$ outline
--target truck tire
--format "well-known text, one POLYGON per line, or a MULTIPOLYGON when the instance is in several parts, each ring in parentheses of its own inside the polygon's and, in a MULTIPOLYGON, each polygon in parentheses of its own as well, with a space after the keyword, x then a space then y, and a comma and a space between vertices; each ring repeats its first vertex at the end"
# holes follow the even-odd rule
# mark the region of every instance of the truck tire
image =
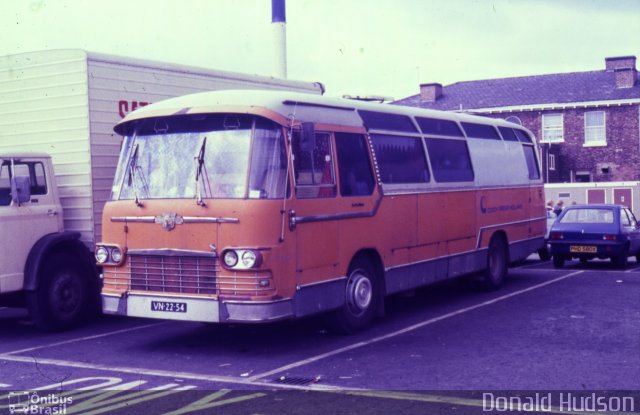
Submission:
POLYGON ((339 333, 346 334, 352 333, 360 330, 370 325, 376 315, 377 305, 380 300, 379 285, 374 267, 367 258, 361 256, 355 258, 348 270, 348 276, 345 289, 345 302, 342 307, 332 312, 329 317, 329 324, 332 330, 339 333))
POLYGON ((27 305, 32 320, 38 328, 48 331, 56 331, 68 329, 78 325, 90 314, 91 290, 91 286, 88 278, 77 258, 69 254, 63 253, 54 253, 46 258, 39 276, 37 288, 33 291, 27 292, 27 305))

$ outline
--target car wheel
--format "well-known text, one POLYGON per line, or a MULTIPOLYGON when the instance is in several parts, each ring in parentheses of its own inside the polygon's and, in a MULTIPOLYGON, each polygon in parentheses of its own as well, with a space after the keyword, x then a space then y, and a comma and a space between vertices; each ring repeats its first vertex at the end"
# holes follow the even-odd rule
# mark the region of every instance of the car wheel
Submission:
POLYGON ((553 263, 554 267, 559 269, 564 267, 565 259, 563 256, 559 255, 554 255, 553 258, 553 263))
POLYGON ((616 268, 624 269, 627 267, 628 261, 628 251, 625 249, 623 253, 615 257, 612 257, 612 261, 614 264, 616 268))
POLYGON ((539 257, 541 261, 548 261, 551 259, 551 255, 547 246, 544 247, 539 249, 538 252, 539 257))
POLYGON ((636 261, 638 263, 640 263, 640 252, 635 255, 636 261))
POLYGON ((331 313, 329 317, 329 323, 332 329, 337 332, 347 334, 360 330, 368 326, 374 319, 378 302, 380 297, 379 288, 375 270, 370 261, 363 257, 359 257, 354 260, 349 268, 347 281, 345 289, 345 301, 342 307, 331 313))

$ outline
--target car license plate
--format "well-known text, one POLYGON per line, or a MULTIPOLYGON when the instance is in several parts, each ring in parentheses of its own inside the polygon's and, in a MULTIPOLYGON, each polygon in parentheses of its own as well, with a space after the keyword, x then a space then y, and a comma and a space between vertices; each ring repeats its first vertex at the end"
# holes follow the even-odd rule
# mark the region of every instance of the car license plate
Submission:
POLYGON ((570 252, 573 253, 597 253, 597 246, 570 246, 570 252))
POLYGON ((187 311, 187 304, 182 302, 173 302, 155 301, 151 301, 151 311, 169 312, 186 313, 187 311))

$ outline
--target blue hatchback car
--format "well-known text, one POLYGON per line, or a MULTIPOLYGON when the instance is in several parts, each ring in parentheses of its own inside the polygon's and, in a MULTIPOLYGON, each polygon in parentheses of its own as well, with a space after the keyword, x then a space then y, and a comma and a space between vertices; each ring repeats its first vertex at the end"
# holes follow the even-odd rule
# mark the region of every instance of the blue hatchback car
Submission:
POLYGON ((628 256, 635 256, 637 261, 640 262, 640 229, 637 221, 631 210, 624 206, 605 204, 590 204, 588 205, 575 205, 565 208, 551 227, 549 239, 553 263, 556 268, 562 268, 566 260, 577 258, 583 263, 595 258, 605 259, 609 257, 618 268, 626 268, 628 256))

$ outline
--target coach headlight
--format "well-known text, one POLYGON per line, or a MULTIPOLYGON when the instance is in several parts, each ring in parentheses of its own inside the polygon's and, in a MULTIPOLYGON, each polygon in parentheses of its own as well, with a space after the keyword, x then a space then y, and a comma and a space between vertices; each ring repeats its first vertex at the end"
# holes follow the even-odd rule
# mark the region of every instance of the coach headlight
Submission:
POLYGON ((238 257, 237 253, 233 250, 229 250, 224 253, 223 257, 224 263, 226 267, 231 268, 235 267, 238 263, 238 257))
POLYGON ((253 268, 256 264, 257 260, 257 256, 255 252, 251 250, 247 250, 242 253, 241 259, 243 267, 248 268, 253 268))
POLYGON ((106 263, 108 261, 109 257, 109 253, 106 247, 101 246, 97 248, 95 252, 95 256, 97 263, 102 264, 106 263))
POLYGON ((117 247, 113 247, 110 253, 111 259, 114 263, 119 263, 122 261, 123 255, 121 250, 117 247))
POLYGON ((94 253, 96 261, 99 265, 120 265, 124 259, 125 254, 124 250, 117 246, 113 245, 98 245, 96 248, 94 253))
POLYGON ((229 249, 223 252, 223 263, 226 268, 236 270, 245 270, 257 268, 262 264, 262 256, 260 252, 252 249, 229 249))

